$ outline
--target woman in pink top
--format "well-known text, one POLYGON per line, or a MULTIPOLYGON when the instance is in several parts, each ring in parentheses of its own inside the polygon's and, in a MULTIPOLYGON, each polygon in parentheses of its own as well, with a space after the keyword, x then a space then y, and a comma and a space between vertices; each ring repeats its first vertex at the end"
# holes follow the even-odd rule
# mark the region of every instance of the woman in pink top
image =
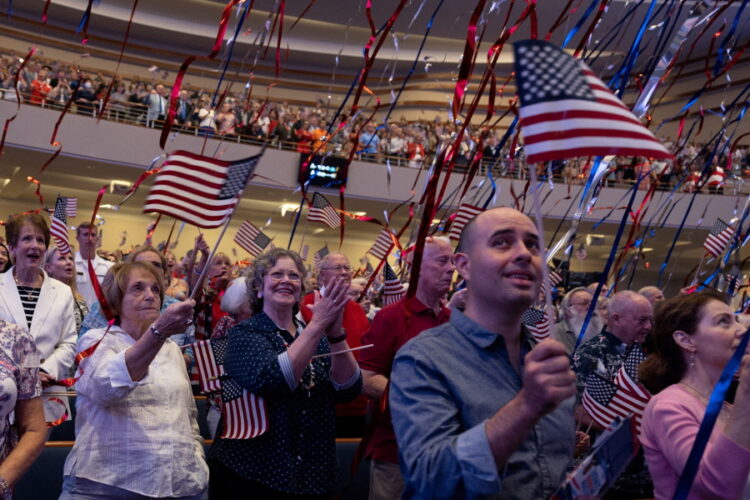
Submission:
MULTIPOLYGON (((654 330, 654 349, 639 368, 640 381, 655 395, 646 407, 642 425, 641 439, 657 499, 668 499, 672 497, 696 437, 711 392, 726 364, 739 344, 744 330, 721 294, 709 291, 671 298, 661 303, 657 309, 654 330)), ((740 382, 734 405, 724 403, 693 482, 689 499, 718 498, 727 499, 742 497, 750 471, 750 433, 746 431, 750 426, 750 365, 747 354, 738 373, 740 382)))

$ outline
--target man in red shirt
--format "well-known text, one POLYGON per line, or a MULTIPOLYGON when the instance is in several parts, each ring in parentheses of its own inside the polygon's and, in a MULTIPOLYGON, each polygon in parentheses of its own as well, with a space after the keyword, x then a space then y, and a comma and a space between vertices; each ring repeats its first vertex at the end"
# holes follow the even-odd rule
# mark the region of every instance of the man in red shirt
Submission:
POLYGON ((36 78, 31 83, 31 94, 29 100, 30 104, 43 105, 46 101, 47 95, 52 88, 49 82, 48 75, 52 68, 48 66, 43 66, 38 72, 36 78))
MULTIPOLYGON (((321 262, 319 270, 318 282, 321 287, 321 292, 313 292, 302 298, 301 314, 305 322, 309 323, 312 317, 312 311, 308 306, 316 302, 316 295, 325 294, 325 289, 335 278, 342 276, 346 278, 350 285, 352 271, 347 257, 340 253, 329 253, 321 262)), ((336 405, 337 423, 337 437, 362 437, 364 432, 368 400, 366 396, 362 395, 350 402, 336 405)), ((348 345, 352 348, 362 346, 361 337, 369 327, 370 323, 360 305, 356 302, 350 299, 345 306, 343 317, 343 328, 346 333, 348 345)), ((354 351, 355 358, 362 351, 354 351)))
MULTIPOLYGON (((375 315, 371 328, 362 338, 362 344, 374 344, 373 348, 362 350, 358 360, 364 376, 363 393, 379 402, 387 399, 386 391, 393 361, 400 347, 421 332, 440 325, 449 320, 450 312, 444 305, 444 299, 450 288, 454 271, 452 256, 453 252, 448 239, 440 237, 429 237, 425 244, 419 282, 415 297, 399 301, 384 308, 375 315)), ((378 415, 375 430, 365 452, 371 463, 370 500, 400 499, 404 484, 399 470, 397 445, 391 421, 390 411, 386 408, 385 412, 378 415)))

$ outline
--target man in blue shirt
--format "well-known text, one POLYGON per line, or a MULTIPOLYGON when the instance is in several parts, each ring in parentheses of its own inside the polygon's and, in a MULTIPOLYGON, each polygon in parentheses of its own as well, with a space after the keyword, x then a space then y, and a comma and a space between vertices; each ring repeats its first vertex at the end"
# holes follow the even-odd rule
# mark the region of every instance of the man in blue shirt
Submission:
POLYGON ((575 379, 564 346, 551 338, 537 344, 521 322, 521 316, 538 295, 542 276, 542 260, 539 235, 533 222, 520 212, 509 208, 496 208, 479 214, 465 226, 454 258, 457 269, 468 285, 465 312, 453 311, 449 322, 425 332, 405 344, 396 356, 391 377, 390 404, 406 488, 403 498, 548 498, 562 482, 573 457, 575 434, 573 414, 575 379))

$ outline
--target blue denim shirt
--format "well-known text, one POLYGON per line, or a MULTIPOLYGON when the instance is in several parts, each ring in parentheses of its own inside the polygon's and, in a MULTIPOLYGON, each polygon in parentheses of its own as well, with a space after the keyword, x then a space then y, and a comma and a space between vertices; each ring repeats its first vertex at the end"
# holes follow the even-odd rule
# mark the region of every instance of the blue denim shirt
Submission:
MULTIPOLYGON (((395 358, 390 385, 390 407, 399 450, 401 468, 406 484, 403 498, 476 498, 533 499, 549 498, 561 483, 573 458, 575 431, 573 414, 574 398, 568 399, 552 412, 540 419, 501 471, 497 469, 485 431, 485 422, 517 395, 522 387, 521 378, 509 361, 503 338, 484 329, 459 311, 454 310, 448 323, 426 331, 404 345, 395 358)), ((534 346, 534 340, 525 329, 523 333, 522 356, 534 346)))

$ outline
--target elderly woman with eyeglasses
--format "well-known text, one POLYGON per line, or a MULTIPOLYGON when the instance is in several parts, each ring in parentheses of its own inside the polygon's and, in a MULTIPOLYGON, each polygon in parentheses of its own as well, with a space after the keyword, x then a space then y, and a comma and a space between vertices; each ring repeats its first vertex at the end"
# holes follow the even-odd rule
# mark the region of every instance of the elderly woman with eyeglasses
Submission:
MULTIPOLYGON (((276 248, 256 259, 251 274, 247 277, 249 298, 255 315, 230 330, 224 366, 229 378, 223 384, 232 383, 263 399, 267 414, 267 431, 252 439, 216 439, 209 453, 211 473, 210 498, 300 498, 330 498, 335 484, 335 403, 355 398, 361 390, 361 374, 353 356, 347 349, 346 336, 341 327, 343 310, 348 300, 348 282, 343 279, 334 280, 327 288, 324 296, 312 306, 313 316, 307 327, 296 319, 306 273, 302 259, 295 252, 276 248)), ((226 412, 221 418, 225 427, 226 412)))
POLYGON ((198 500, 204 497, 209 472, 203 454, 203 441, 198 431, 197 412, 181 350, 170 338, 183 331, 192 321, 194 302, 190 300, 174 304, 161 311, 165 288, 163 272, 149 263, 136 261, 117 264, 109 270, 102 283, 104 296, 116 316, 115 324, 108 329, 92 329, 79 339, 78 351, 90 353, 80 363, 77 384, 76 442, 65 462, 62 500, 91 499, 174 498, 198 500))

